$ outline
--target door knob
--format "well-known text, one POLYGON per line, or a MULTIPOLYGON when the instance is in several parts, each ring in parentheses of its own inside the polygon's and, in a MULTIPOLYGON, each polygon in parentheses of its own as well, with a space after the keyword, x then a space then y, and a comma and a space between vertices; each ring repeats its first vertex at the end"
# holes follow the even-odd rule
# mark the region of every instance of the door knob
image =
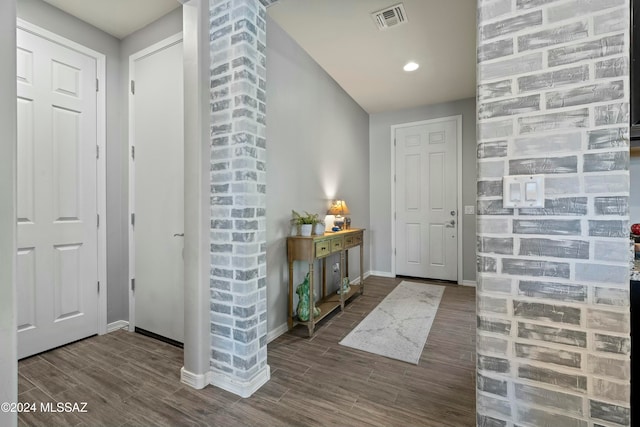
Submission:
POLYGON ((184 233, 177 233, 172 236, 176 237, 184 237, 184 233))
POLYGON ((446 223, 446 227, 449 228, 454 228, 456 223, 455 220, 451 220, 447 225, 446 223))

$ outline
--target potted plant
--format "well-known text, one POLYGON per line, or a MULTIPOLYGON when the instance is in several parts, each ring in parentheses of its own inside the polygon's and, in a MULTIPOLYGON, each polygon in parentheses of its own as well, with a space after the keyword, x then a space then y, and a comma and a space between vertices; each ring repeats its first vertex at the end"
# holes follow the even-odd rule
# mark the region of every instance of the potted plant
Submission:
POLYGON ((314 234, 318 235, 322 235, 325 233, 326 229, 325 221, 322 219, 318 219, 315 225, 314 226, 314 234))
POLYGON ((311 214, 305 211, 305 215, 300 214, 294 210, 292 210, 292 218, 300 227, 300 236, 311 236, 313 226, 317 223, 318 219, 318 214, 311 214))

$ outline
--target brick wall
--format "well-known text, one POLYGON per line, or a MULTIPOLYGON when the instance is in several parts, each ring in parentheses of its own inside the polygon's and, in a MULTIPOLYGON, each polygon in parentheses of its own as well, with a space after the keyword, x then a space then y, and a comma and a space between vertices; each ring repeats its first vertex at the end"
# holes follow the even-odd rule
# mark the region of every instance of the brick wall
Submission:
POLYGON ((266 148, 265 113, 266 109, 265 6, 256 0, 210 0, 211 80, 210 84, 211 142, 211 337, 212 346, 210 363, 215 385, 236 384, 253 384, 235 391, 240 394, 251 391, 259 382, 254 381, 259 374, 268 379, 266 339, 267 330, 266 299, 266 148))
POLYGON ((478 426, 608 426, 629 425, 629 287, 628 245, 629 153, 627 136, 629 86, 628 75, 629 22, 628 0, 478 0, 478 187, 477 400, 478 426), (546 174, 546 201, 543 209, 503 209, 502 204, 502 175, 546 174))

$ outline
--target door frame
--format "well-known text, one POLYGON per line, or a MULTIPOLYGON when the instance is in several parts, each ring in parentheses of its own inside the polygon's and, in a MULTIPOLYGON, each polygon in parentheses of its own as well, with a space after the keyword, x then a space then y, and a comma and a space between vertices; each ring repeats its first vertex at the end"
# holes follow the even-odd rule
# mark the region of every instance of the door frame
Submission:
POLYGON ((458 225, 457 240, 457 283, 462 285, 463 281, 462 237, 463 223, 464 215, 460 213, 463 208, 462 195, 462 115, 457 115, 432 119, 391 125, 390 131, 391 171, 390 182, 391 180, 391 276, 396 277, 396 221, 395 217, 396 207, 396 184, 395 180, 396 170, 396 154, 395 137, 397 129, 416 126, 432 124, 440 122, 455 120, 457 131, 456 151, 457 177, 457 199, 456 220, 458 225))
MULTIPOLYGON (((129 178, 128 183, 128 236, 129 258, 128 262, 129 304, 129 320, 128 329, 131 333, 135 331, 135 292, 132 285, 135 275, 135 238, 133 220, 135 212, 134 210, 135 198, 135 163, 134 159, 135 131, 134 96, 129 83, 128 94, 128 174, 129 178)), ((128 76, 129 82, 135 81, 135 61, 172 46, 183 41, 183 32, 180 32, 166 38, 143 49, 130 55, 129 58, 129 72, 128 76)))
POLYGON ((108 287, 106 271, 107 267, 106 255, 107 251, 106 242, 106 127, 106 59, 105 55, 19 18, 16 18, 16 27, 53 43, 58 44, 92 58, 96 61, 97 84, 96 113, 96 143, 98 147, 96 175, 96 194, 97 212, 99 216, 99 224, 97 228, 97 274, 99 285, 98 299, 97 316, 98 321, 97 330, 99 335, 107 333, 107 297, 108 287))

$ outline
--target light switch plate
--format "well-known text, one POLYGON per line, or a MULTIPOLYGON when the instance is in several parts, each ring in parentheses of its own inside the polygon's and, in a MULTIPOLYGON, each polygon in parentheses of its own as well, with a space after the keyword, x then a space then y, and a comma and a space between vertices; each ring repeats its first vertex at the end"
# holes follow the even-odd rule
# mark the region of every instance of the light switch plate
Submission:
POLYGON ((464 208, 464 214, 467 215, 471 215, 475 214, 475 206, 471 205, 465 205, 464 208))
POLYGON ((543 174, 537 175, 527 175, 503 176, 503 208, 544 208, 545 192, 544 188, 545 178, 543 174))

